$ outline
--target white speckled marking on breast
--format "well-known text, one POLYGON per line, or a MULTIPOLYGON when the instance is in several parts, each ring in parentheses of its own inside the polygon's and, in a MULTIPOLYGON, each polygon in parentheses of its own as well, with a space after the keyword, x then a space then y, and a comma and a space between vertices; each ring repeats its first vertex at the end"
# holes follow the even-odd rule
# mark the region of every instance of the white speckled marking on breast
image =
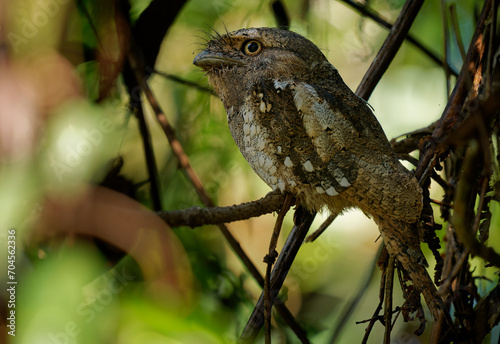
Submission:
MULTIPOLYGON (((243 122, 243 145, 240 149, 244 157, 250 164, 256 173, 274 190, 279 188, 282 191, 296 186, 297 182, 291 170, 287 172, 284 168, 278 168, 279 161, 276 159, 276 155, 281 154, 282 146, 275 147, 274 144, 269 142, 269 138, 268 129, 260 125, 255 118, 255 114, 251 108, 244 106, 242 110, 243 122)), ((288 162, 285 158, 285 165, 290 167, 291 161, 288 156, 288 162)), ((270 109, 270 103, 264 107, 264 110, 270 109)))

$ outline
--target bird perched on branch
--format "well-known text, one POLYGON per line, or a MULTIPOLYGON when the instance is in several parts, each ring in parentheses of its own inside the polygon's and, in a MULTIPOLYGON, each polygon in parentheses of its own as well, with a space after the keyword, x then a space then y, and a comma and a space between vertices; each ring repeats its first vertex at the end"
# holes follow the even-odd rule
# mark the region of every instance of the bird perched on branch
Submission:
POLYGON ((196 56, 193 63, 207 72, 209 81, 224 104, 231 133, 241 152, 257 174, 273 189, 292 193, 303 206, 312 211, 318 211, 325 207, 337 215, 348 208, 359 208, 377 223, 389 253, 399 261, 418 291, 422 293, 436 320, 442 311, 442 304, 435 287, 425 268, 426 262, 420 248, 420 239, 416 226, 422 210, 422 191, 416 179, 399 161, 392 149, 379 123, 365 101, 356 96, 345 84, 337 70, 311 41, 293 32, 270 28, 248 28, 221 35, 215 34, 203 50, 196 56))

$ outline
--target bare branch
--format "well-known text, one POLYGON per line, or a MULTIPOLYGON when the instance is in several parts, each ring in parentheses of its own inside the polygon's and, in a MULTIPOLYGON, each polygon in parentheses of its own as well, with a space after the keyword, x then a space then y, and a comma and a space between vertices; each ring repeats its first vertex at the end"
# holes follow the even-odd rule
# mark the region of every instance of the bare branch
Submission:
POLYGON ((216 96, 216 93, 211 88, 203 86, 191 81, 182 78, 175 75, 160 71, 156 70, 155 69, 154 73, 161 76, 183 85, 189 86, 211 95, 216 96))
POLYGON ((464 103, 468 93, 468 89, 464 78, 476 74, 478 65, 484 51, 483 32, 486 20, 491 10, 492 0, 486 0, 474 34, 471 40, 467 54, 454 89, 443 113, 437 124, 432 136, 423 147, 419 166, 417 167, 416 174, 417 179, 422 180, 428 178, 428 175, 434 167, 437 161, 436 156, 445 152, 449 145, 445 140, 452 130, 458 126, 465 118, 466 112, 462 110, 464 103))
POLYGON ((289 30, 290 26, 290 19, 285 7, 282 1, 280 0, 275 0, 271 3, 271 7, 278 27, 282 29, 289 30))
MULTIPOLYGON (((270 287, 271 303, 277 307, 282 303, 277 303, 279 293, 290 268, 305 238, 315 216, 300 206, 299 206, 295 213, 295 223, 279 256, 275 266, 272 272, 270 287)), ((243 332, 240 337, 240 342, 245 343, 253 343, 263 324, 264 314, 264 308, 265 300, 264 293, 262 293, 243 332)), ((299 337, 302 343, 309 343, 306 336, 299 337)))
MULTIPOLYGON (((388 30, 392 30, 393 25, 392 25, 381 17, 380 15, 366 5, 361 4, 353 0, 340 0, 364 16, 368 17, 388 30)), ((434 62, 442 67, 444 61, 444 65, 446 69, 450 71, 451 74, 456 76, 459 74, 454 70, 452 69, 446 61, 446 59, 440 58, 435 54, 424 46, 421 42, 416 39, 409 33, 405 38, 405 39, 419 49, 426 55, 434 62)))
POLYGON ((193 228, 205 225, 214 225, 249 219, 280 210, 283 204, 284 197, 281 193, 271 192, 264 197, 258 200, 242 204, 224 207, 210 207, 206 208, 194 207, 182 210, 158 212, 157 215, 161 217, 169 226, 173 227, 188 226, 193 228))
POLYGON ((356 92, 358 96, 366 100, 367 100, 392 61, 403 42, 411 26, 423 3, 423 0, 415 0, 411 1, 406 1, 396 21, 374 60, 365 74, 356 92))

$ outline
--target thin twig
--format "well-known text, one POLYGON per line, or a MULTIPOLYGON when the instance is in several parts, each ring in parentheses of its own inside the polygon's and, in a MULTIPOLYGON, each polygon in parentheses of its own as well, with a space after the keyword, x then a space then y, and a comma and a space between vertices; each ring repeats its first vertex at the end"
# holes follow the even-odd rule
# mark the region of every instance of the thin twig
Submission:
MULTIPOLYGON (((439 184, 444 191, 446 191, 449 189, 449 185, 448 184, 439 174, 434 171, 431 176, 432 179, 439 184)), ((448 207, 452 208, 452 205, 448 203, 443 202, 442 204, 448 207)))
MULTIPOLYGON (((279 256, 271 275, 270 292, 271 290, 271 305, 277 301, 279 293, 290 268, 302 244, 313 221, 315 214, 311 214, 300 205, 295 212, 295 224, 290 233, 279 256)), ((253 343, 263 324, 264 303, 265 299, 262 293, 239 339, 239 343, 253 343)), ((310 343, 305 335, 301 336, 296 335, 302 343, 310 343)), ((276 303, 276 307, 282 303, 276 303)))
POLYGON ((450 17, 457 44, 462 60, 462 62, 465 61, 466 54, 462 38, 460 27, 458 23, 458 21, 456 9, 456 4, 452 3, 449 8, 450 13, 450 17))
POLYGON ((374 60, 366 73, 357 89, 356 94, 363 99, 367 100, 368 98, 386 70, 401 46, 411 26, 423 3, 423 0, 414 0, 412 1, 406 1, 396 21, 374 60))
MULTIPOLYGON (((393 25, 392 25, 381 17, 379 14, 368 6, 357 2, 352 0, 340 0, 357 11, 364 16, 368 17, 388 30, 392 30, 393 25)), ((410 34, 407 34, 405 39, 419 49, 432 60, 432 61, 441 66, 443 65, 443 59, 440 58, 427 48, 410 34)), ((453 75, 457 76, 459 72, 457 72, 451 68, 447 62, 446 67, 453 75)))
POLYGON ((159 180, 158 171, 155 158, 154 151, 151 140, 151 136, 147 125, 142 106, 142 99, 138 103, 134 104, 132 108, 136 117, 138 120, 143 146, 150 185, 150 193, 152 204, 152 208, 156 211, 161 211, 162 209, 160 194, 161 189, 159 180))
POLYGON ((188 86, 192 87, 202 92, 210 94, 214 96, 217 96, 213 89, 210 88, 182 78, 175 75, 160 71, 156 70, 154 70, 154 74, 156 74, 176 82, 177 83, 188 86))
MULTIPOLYGON (((132 96, 130 105, 133 112, 138 121, 144 151, 150 186, 150 192, 152 207, 155 211, 160 211, 162 210, 160 194, 160 185, 154 151, 151 140, 151 136, 147 125, 142 105, 142 101, 139 96, 135 101, 132 96)), ((131 94, 135 86, 128 85, 131 94)), ((128 62, 129 66, 131 63, 130 58, 128 62)))
POLYGON ((419 144, 421 139, 432 134, 437 124, 437 121, 425 127, 405 133, 391 139, 390 142, 393 150, 397 153, 409 153, 419 148, 419 144))
POLYGON ((392 304, 393 298, 392 300, 393 288, 394 277, 395 263, 395 255, 389 255, 389 259, 388 261, 386 278, 385 282, 385 294, 384 317, 385 328, 384 339, 384 344, 390 344, 391 340, 392 322, 392 304))
POLYGON ((439 293, 443 296, 445 296, 448 292, 449 287, 450 289, 451 284, 457 276, 460 271, 463 267, 464 263, 466 262, 468 258, 470 253, 469 249, 466 248, 462 253, 459 258, 456 262, 451 272, 442 283, 439 289, 439 293))
POLYGON ((446 202, 433 199, 430 199, 430 202, 438 205, 442 207, 447 207, 452 209, 453 208, 453 204, 446 202))
POLYGON ((332 223, 338 215, 338 213, 331 213, 327 218, 320 226, 320 227, 305 239, 306 242, 312 242, 316 240, 332 223))
POLYGON ((369 286, 374 275, 377 270, 377 262, 380 255, 384 246, 380 244, 376 254, 368 270, 365 274, 365 278, 363 282, 359 287, 358 291, 354 297, 348 302, 342 311, 339 317, 339 321, 332 332, 332 336, 330 338, 330 343, 333 344, 336 342, 338 338, 358 304, 361 300, 364 295, 366 295, 366 291, 369 286))
POLYGON ((83 0, 76 0, 76 4, 78 8, 83 14, 88 23, 93 34, 95 39, 96 39, 98 45, 101 50, 104 50, 104 45, 102 44, 102 40, 98 33, 98 30, 90 13, 88 9, 83 0))
MULTIPOLYGON (((448 61, 449 36, 448 31, 448 20, 446 8, 446 0, 441 0, 440 5, 442 17, 443 27, 443 55, 442 62, 443 68, 445 72, 447 96, 450 97, 450 76, 451 70, 448 61)), ((454 75, 457 76, 457 74, 454 75)))
POLYGON ((276 250, 277 243, 282 226, 284 218, 292 205, 294 198, 292 194, 286 193, 284 202, 276 220, 269 246, 268 254, 265 256, 264 261, 267 265, 265 279, 264 291, 265 299, 265 340, 266 344, 271 344, 271 314, 272 306, 270 288, 270 283, 272 267, 278 254, 276 250))
POLYGON ((489 46, 487 58, 486 69, 487 82, 486 85, 486 90, 485 92, 488 97, 491 93, 493 85, 493 76, 492 74, 494 62, 493 60, 495 43, 497 38, 497 30, 496 32, 497 24, 497 14, 498 0, 493 0, 493 6, 492 4, 493 9, 491 17, 489 33, 489 46))
POLYGON ((293 205, 294 199, 293 195, 289 193, 286 193, 282 208, 281 209, 276 220, 275 225, 272 236, 270 241, 268 255, 270 256, 265 260, 271 259, 273 265, 275 259, 277 256, 276 248, 279 235, 283 222, 285 216, 289 210, 292 205, 293 205))
MULTIPOLYGON (((383 307, 385 293, 386 269, 385 269, 382 274, 380 282, 379 295, 379 302, 374 312, 372 317, 369 319, 369 323, 366 329, 365 330, 365 334, 362 340, 361 344, 366 344, 367 342, 372 329, 376 322, 380 320, 380 318, 379 314, 383 307)), ((356 322, 358 324, 362 322, 356 322)))

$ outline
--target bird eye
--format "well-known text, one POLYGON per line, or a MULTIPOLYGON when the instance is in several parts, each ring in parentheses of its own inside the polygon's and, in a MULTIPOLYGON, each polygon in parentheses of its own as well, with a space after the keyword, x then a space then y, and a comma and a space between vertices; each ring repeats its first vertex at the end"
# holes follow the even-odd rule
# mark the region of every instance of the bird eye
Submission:
POLYGON ((246 55, 250 56, 254 56, 260 53, 262 49, 262 45, 259 41, 253 40, 249 40, 243 44, 243 47, 242 52, 246 55))

